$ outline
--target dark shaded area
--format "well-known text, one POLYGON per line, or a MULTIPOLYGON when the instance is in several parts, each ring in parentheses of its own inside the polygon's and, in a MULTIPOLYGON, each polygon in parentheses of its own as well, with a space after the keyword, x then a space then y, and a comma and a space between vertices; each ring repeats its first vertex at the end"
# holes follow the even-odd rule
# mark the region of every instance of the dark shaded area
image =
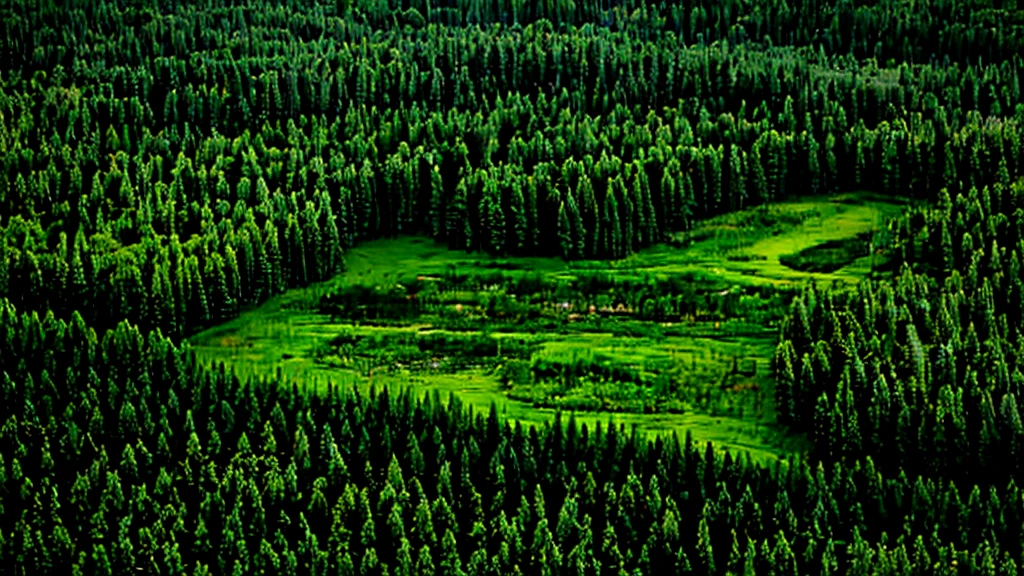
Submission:
POLYGON ((858 259, 869 255, 871 233, 863 233, 854 237, 838 240, 833 240, 807 248, 798 252, 780 256, 780 263, 792 269, 802 272, 825 273, 831 273, 851 264, 858 259))

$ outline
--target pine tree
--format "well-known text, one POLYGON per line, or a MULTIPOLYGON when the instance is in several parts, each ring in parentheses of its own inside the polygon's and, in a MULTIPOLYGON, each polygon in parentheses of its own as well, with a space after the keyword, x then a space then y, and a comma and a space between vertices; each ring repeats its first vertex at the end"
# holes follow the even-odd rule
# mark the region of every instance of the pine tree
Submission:
POLYGON ((567 209, 564 202, 560 204, 558 212, 558 235, 562 257, 568 260, 572 259, 574 254, 574 249, 573 234, 567 209))
MULTIPOLYGON (((712 547, 712 542, 706 517, 702 516, 698 524, 698 530, 696 550, 697 550, 697 558, 696 569, 699 573, 711 575, 717 573, 715 565, 714 554, 712 547)), ((707 509, 707 505, 705 505, 705 512, 707 509)))
POLYGON ((797 576, 800 572, 797 564, 797 560, 785 536, 784 532, 780 531, 776 537, 776 541, 775 546, 772 551, 773 574, 780 576, 797 576))
POLYGON ((425 545, 420 548, 418 554, 415 569, 415 574, 418 576, 435 576, 436 573, 429 546, 425 545))
POLYGON ((526 203, 519 180, 517 178, 512 184, 510 201, 511 217, 513 223, 512 228, 513 235, 511 248, 514 253, 521 254, 524 250, 532 249, 532 242, 530 242, 530 228, 527 217, 526 210, 526 203))
POLYGON ((505 254, 507 233, 506 226, 506 219, 498 192, 492 188, 490 192, 483 196, 480 210, 488 236, 488 248, 491 253, 500 256, 505 254))
MULTIPOLYGON (((575 200, 571 194, 566 194, 566 215, 569 226, 570 252, 568 259, 577 259, 582 258, 585 252, 585 239, 587 234, 579 209, 575 200)), ((561 229, 561 215, 560 217, 560 231, 561 229)))
POLYGON ((453 576, 462 576, 465 574, 462 569, 456 541, 453 531, 449 529, 445 533, 441 543, 441 556, 440 569, 443 574, 449 574, 453 576))
POLYGON ((449 248, 454 250, 463 249, 470 250, 472 245, 473 237, 468 210, 468 195, 465 180, 460 180, 456 187, 454 196, 448 207, 446 215, 447 233, 448 244, 449 248))
POLYGON ((620 258, 625 255, 624 247, 619 217, 619 210, 615 195, 614 187, 609 186, 602 208, 602 224, 604 229, 600 234, 600 240, 602 244, 601 254, 605 257, 620 258))

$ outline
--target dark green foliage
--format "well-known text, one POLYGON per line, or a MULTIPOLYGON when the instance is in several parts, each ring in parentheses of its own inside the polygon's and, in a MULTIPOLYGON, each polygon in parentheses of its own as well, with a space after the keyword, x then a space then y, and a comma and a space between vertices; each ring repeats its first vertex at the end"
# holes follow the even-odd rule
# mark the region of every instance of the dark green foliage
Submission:
MULTIPOLYGON (((1024 287, 1021 280, 1024 200, 1020 71, 1024 20, 1015 2, 712 2, 384 2, 358 0, 216 3, 16 0, 0 10, 0 564, 12 574, 646 574, 666 570, 689 574, 1014 574, 1024 540, 1021 481, 1024 287), (870 240, 898 263, 898 275, 849 290, 811 286, 789 309, 775 360, 778 419, 815 440, 814 465, 797 458, 769 470, 678 440, 647 444, 625 430, 497 425, 450 401, 333 390, 321 395, 277 377, 241 382, 223 368, 206 368, 172 342, 291 288, 327 279, 344 268, 343 251, 366 239, 418 232, 462 251, 620 259, 716 213, 793 196, 853 187, 936 202, 911 211, 870 240)), ((634 311, 662 321, 697 311, 699 292, 684 286, 635 286, 634 311)), ((425 305, 406 291, 356 295, 338 314, 401 319, 425 305)), ((787 257, 792 266, 824 270, 862 253, 863 244, 787 257)), ((530 378, 594 373, 627 379, 594 361, 571 366, 530 365, 530 378)), ((428 347, 490 353, 493 339, 427 343, 428 347)), ((506 366, 508 381, 524 379, 522 366, 506 366)))
POLYGON ((831 241, 791 254, 787 254, 780 257, 780 262, 785 265, 796 270, 810 272, 834 272, 852 263, 856 260, 869 255, 869 242, 871 234, 867 234, 840 241, 831 241))
POLYGON ((1020 172, 1018 71, 1013 57, 1021 48, 1020 13, 1010 10, 880 6, 764 7, 570 3, 529 5, 503 1, 463 6, 315 3, 312 9, 286 5, 270 10, 224 7, 215 15, 225 26, 209 27, 206 7, 149 5, 125 11, 104 1, 90 7, 43 5, 3 16, 3 135, 0 286, 18 305, 64 315, 76 308, 97 327, 111 327, 121 317, 182 336, 293 286, 323 279, 342 269, 341 251, 357 240, 420 231, 459 249, 582 257, 623 257, 702 217, 790 195, 853 186, 927 198, 941 188, 1011 182, 1020 172))
POLYGON ((938 206, 913 211, 892 225, 894 245, 903 246, 908 260, 894 280, 863 284, 853 291, 810 288, 796 302, 782 329, 783 341, 775 362, 779 380, 775 395, 782 417, 796 429, 810 431, 823 458, 873 456, 883 471, 913 470, 966 480, 981 472, 989 482, 1023 478, 1015 462, 1024 438, 1017 407, 1022 368, 1020 333, 1024 312, 1019 269, 1021 228, 1012 223, 1024 205, 1024 180, 1005 186, 999 184, 952 195, 944 191, 938 206), (949 236, 964 238, 958 247, 950 246, 949 236), (799 358, 802 368, 792 373, 788 367, 799 358))
POLYGON ((155 332, 145 335, 124 323, 97 339, 76 314, 72 323, 20 313, 5 302, 0 307, 0 360, 6 368, 17 358, 22 382, 53 372, 47 386, 3 387, 0 437, 4 509, 26 512, 2 515, 3 557, 15 574, 125 572, 138 565, 175 574, 199 563, 227 571, 289 573, 311 565, 331 573, 470 572, 487 565, 501 566, 504 573, 590 573, 600 565, 641 572, 668 563, 680 569, 719 574, 762 563, 780 574, 845 573, 872 555, 898 564, 912 541, 914 556, 936 558, 968 552, 978 561, 1021 554, 1023 501, 1014 483, 964 491, 922 477, 880 476, 871 462, 812 468, 801 459, 770 470, 675 438, 648 444, 624 428, 600 427, 590 433, 562 420, 529 431, 500 422, 495 411, 485 420, 454 398, 393 396, 385 391, 364 396, 338 389, 315 395, 276 379, 242 382, 222 371, 199 368, 188 349, 179 349, 155 332), (138 353, 130 372, 151 386, 107 390, 95 376, 125 369, 118 358, 138 353), (213 397, 251 397, 247 420, 229 425, 225 409, 213 409, 213 397), (160 412, 162 424, 124 435, 123 415, 130 404, 137 413, 160 412), (73 345, 82 353, 59 371, 50 348, 73 345), (28 406, 48 406, 64 417, 44 421, 28 406), (86 554, 74 554, 70 542, 92 541, 86 554), (387 448, 400 438, 409 438, 414 449, 387 448), (81 434, 97 416, 102 419, 81 441, 81 434), (338 472, 335 463, 367 475, 338 472), (745 555, 736 535, 749 537, 745 555), (222 449, 205 450, 217 437, 222 449), (811 546, 831 553, 804 553, 811 546))

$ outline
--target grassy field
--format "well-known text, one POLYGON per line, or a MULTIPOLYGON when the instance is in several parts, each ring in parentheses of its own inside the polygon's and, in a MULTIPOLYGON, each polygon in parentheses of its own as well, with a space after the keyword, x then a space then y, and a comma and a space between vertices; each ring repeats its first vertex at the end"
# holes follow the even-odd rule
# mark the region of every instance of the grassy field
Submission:
MULTIPOLYGON (((647 434, 691 432, 696 441, 714 441, 718 447, 748 451, 757 459, 773 459, 801 446, 799 438, 787 438, 774 424, 769 366, 776 335, 771 325, 737 321, 717 322, 696 320, 645 327, 636 336, 600 328, 605 325, 619 329, 625 321, 605 320, 584 329, 564 321, 556 331, 506 331, 492 336, 534 344, 533 358, 555 363, 585 357, 599 363, 626 367, 648 379, 668 370, 683 390, 715 390, 714 399, 697 406, 692 398, 672 404, 642 397, 657 387, 639 387, 630 392, 639 398, 619 398, 622 388, 591 381, 570 390, 551 390, 550 382, 522 390, 503 391, 493 366, 464 367, 455 371, 421 369, 378 355, 340 358, 337 349, 325 351, 325 344, 343 334, 350 338, 401 341, 436 330, 436 316, 389 323, 335 321, 314 311, 325 295, 349 286, 385 287, 458 271, 462 275, 486 274, 499 270, 509 278, 528 273, 569 280, 584 273, 603 270, 621 278, 682 277, 722 294, 755 286, 786 286, 801 282, 856 282, 881 263, 884 256, 870 254, 866 245, 871 235, 884 229, 885 219, 899 213, 903 207, 863 193, 833 197, 805 199, 735 213, 705 222, 663 244, 618 262, 564 262, 558 259, 532 258, 495 259, 481 254, 454 253, 426 239, 413 237, 364 243, 347 254, 347 273, 321 284, 282 295, 232 321, 196 335, 190 341, 203 361, 228 365, 243 376, 278 371, 314 386, 325 386, 327 381, 354 386, 414 386, 418 391, 451 393, 484 410, 494 402, 507 416, 528 423, 541 423, 553 417, 552 400, 580 402, 593 397, 609 406, 637 406, 633 411, 578 413, 577 421, 635 424, 647 434), (728 374, 729 366, 738 361, 757 368, 742 377, 728 374), (653 405, 678 408, 643 414, 653 405)), ((472 300, 473 294, 448 296, 472 300)))
MULTIPOLYGON (((701 223, 693 230, 678 234, 670 243, 650 249, 611 265, 614 269, 669 274, 697 273, 731 286, 767 283, 776 284, 812 281, 827 283, 835 281, 855 282, 871 273, 872 259, 865 242, 861 244, 863 255, 854 255, 830 272, 795 269, 789 262, 799 253, 806 258, 822 257, 830 263, 834 262, 830 245, 884 230, 886 220, 902 212, 904 205, 867 193, 840 195, 828 198, 806 198, 733 213, 701 223)), ((882 263, 881 257, 874 257, 876 267, 882 263)))

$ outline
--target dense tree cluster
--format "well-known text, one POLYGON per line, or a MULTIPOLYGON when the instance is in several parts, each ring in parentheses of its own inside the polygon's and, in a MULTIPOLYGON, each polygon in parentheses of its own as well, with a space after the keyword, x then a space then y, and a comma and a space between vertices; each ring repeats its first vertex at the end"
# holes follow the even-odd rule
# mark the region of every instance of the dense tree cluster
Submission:
MULTIPOLYGON (((1019 55, 953 67, 940 63, 881 66, 876 59, 861 60, 826 42, 782 47, 730 41, 722 26, 750 8, 666 9, 687 21, 682 32, 640 6, 579 6, 580 26, 556 18, 571 7, 555 3, 521 23, 455 26, 432 15, 423 27, 378 22, 375 11, 395 8, 379 2, 345 16, 338 5, 199 8, 191 5, 130 7, 100 2, 29 10, 25 4, 4 20, 9 67, 0 75, 0 212, 6 214, 0 244, 0 286, 21 307, 67 314, 77 306, 95 326, 111 327, 121 318, 174 335, 186 334, 284 289, 327 277, 342 268, 341 250, 362 238, 421 231, 453 247, 519 254, 559 254, 569 258, 624 256, 706 216, 795 193, 822 192, 852 186, 927 197, 948 181, 978 187, 1020 175, 1021 97, 1019 55)), ((882 31, 896 6, 854 11, 842 3, 828 20, 853 44, 864 44, 862 20, 882 31)), ((741 26, 782 31, 767 4, 741 26)), ((998 28, 1011 54, 1015 27, 998 28)), ((493 12, 472 2, 459 13, 493 12)), ((920 31, 932 35, 929 19, 921 16, 920 31)), ((975 32, 991 47, 988 29, 975 32)))
POLYGON ((12 574, 317 574, 368 575, 649 574, 662 572, 712 574, 1016 574, 1024 540, 1024 496, 1013 481, 972 488, 904 474, 882 476, 869 458, 852 466, 793 462, 769 469, 675 438, 649 443, 623 427, 555 423, 527 430, 466 408, 456 400, 384 392, 361 395, 335 389, 324 395, 275 378, 243 382, 225 372, 200 368, 188 348, 179 348, 156 331, 145 334, 125 322, 99 336, 76 312, 69 321, 19 312, 7 301, 0 303, 0 401, 5 408, 0 433, 0 556, 12 574))
POLYGON ((1020 280, 1024 110, 1021 93, 1022 16, 1015 3, 950 0, 891 2, 749 0, 712 3, 560 0, 144 2, 16 0, 0 7, 0 565, 19 574, 648 574, 660 570, 706 574, 1015 574, 1023 559, 1024 498, 1017 486, 1024 435, 1020 417, 1022 285, 1020 280), (675 439, 649 444, 623 429, 554 425, 526 430, 431 397, 313 393, 276 377, 252 382, 199 366, 180 338, 294 286, 330 277, 344 268, 343 251, 366 238, 420 232, 456 249, 583 258, 624 257, 706 217, 795 194, 831 192, 853 187, 934 202, 893 224, 891 242, 906 265, 896 280, 864 283, 853 291, 815 286, 793 302, 776 356, 777 402, 783 422, 815 439, 814 464, 799 459, 768 469, 675 439))
POLYGON ((1024 323, 1024 296, 1021 271, 1021 243, 1024 239, 1024 180, 1005 187, 1001 183, 951 194, 944 189, 936 206, 915 210, 893 224, 895 241, 907 263, 894 282, 862 283, 855 291, 809 290, 793 301, 776 355, 777 400, 784 422, 813 434, 823 457, 872 455, 885 470, 913 469, 963 478, 981 475, 992 481, 1023 477, 1019 456, 1024 448, 1024 433, 1017 399, 1024 400, 1024 323))

